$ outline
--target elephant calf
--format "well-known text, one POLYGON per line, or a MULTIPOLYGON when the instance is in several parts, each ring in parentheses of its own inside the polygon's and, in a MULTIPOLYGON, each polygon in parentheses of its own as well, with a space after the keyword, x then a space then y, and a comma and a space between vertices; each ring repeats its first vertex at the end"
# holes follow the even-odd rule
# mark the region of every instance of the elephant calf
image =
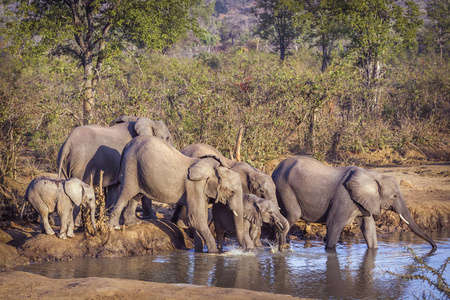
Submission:
MULTIPOLYGON (((261 226, 265 223, 276 226, 278 232, 279 242, 279 251, 282 251, 286 242, 286 236, 290 227, 288 221, 281 213, 277 205, 271 200, 260 198, 252 194, 244 194, 243 199, 244 234, 249 236, 254 245, 260 246, 261 244, 259 240, 261 226)), ((225 205, 218 203, 213 205, 212 212, 219 250, 223 250, 223 245, 224 229, 233 232, 235 228, 233 214, 225 205)))
POLYGON ((41 229, 45 230, 45 234, 52 235, 55 233, 50 226, 48 218, 49 214, 57 210, 60 217, 61 223, 59 238, 64 239, 67 237, 74 237, 73 229, 74 231, 73 210, 75 205, 79 206, 83 205, 91 210, 91 219, 95 230, 95 196, 93 188, 89 185, 76 178, 72 178, 67 180, 53 179, 44 177, 40 177, 33 180, 27 188, 25 195, 25 201, 28 200, 40 216, 41 229))

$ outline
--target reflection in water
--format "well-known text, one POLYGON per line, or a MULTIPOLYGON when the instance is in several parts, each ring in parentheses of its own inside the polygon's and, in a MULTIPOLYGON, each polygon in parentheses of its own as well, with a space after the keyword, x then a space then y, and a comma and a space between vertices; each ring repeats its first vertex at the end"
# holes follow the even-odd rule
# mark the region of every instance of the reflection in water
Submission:
MULTIPOLYGON (((413 235, 403 233, 393 236, 379 238, 379 250, 367 249, 364 240, 345 240, 343 244, 337 246, 337 252, 325 252, 322 240, 292 241, 290 250, 282 253, 271 253, 271 247, 265 247, 249 254, 229 247, 227 252, 219 255, 189 251, 167 251, 147 256, 110 259, 76 259, 72 261, 30 265, 21 269, 53 278, 111 277, 170 283, 183 283, 223 287, 240 288, 305 297, 325 299, 373 299, 377 298, 398 299, 408 299, 421 296, 423 291, 432 291, 438 297, 438 292, 420 281, 405 282, 384 272, 389 270, 397 273, 416 272, 415 268, 407 268, 414 262, 405 249, 410 246, 432 267, 437 268, 441 265, 450 253, 450 231, 432 235, 438 246, 437 252, 430 252, 429 244, 413 235)), ((450 274, 446 273, 446 280, 450 283, 450 274)))

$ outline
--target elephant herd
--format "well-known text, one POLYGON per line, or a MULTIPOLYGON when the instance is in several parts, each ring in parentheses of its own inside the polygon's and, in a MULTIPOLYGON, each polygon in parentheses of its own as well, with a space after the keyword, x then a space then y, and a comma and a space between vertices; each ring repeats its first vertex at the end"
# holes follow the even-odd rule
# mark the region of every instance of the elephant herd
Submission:
POLYGON ((325 249, 335 249, 343 228, 356 219, 369 248, 377 248, 376 228, 373 216, 380 214, 382 209, 395 211, 412 231, 436 248, 436 244, 414 221, 407 207, 395 178, 357 167, 329 167, 308 156, 293 156, 282 161, 270 176, 245 163, 229 160, 212 147, 205 144, 194 144, 186 146, 179 151, 175 148, 172 136, 164 123, 143 118, 124 116, 115 120, 110 128, 97 125, 79 126, 72 131, 58 153, 58 179, 36 178, 29 184, 25 197, 40 214, 42 230, 49 234, 55 234, 48 223, 48 214, 56 209, 61 219, 60 238, 72 237, 74 225, 72 211, 76 206, 83 205, 91 208, 91 217, 94 225, 95 199, 92 187, 87 183, 100 184, 100 171, 104 171, 102 187, 107 189, 107 204, 112 210, 107 225, 119 230, 119 220, 123 214, 123 224, 128 225, 139 223, 135 211, 140 198, 147 213, 151 208, 151 200, 178 205, 171 220, 175 222, 182 220, 195 231, 195 251, 203 251, 204 244, 213 253, 223 250, 223 236, 225 230, 234 232, 241 247, 248 250, 260 245, 262 223, 268 223, 273 236, 277 236, 280 252, 285 248, 287 232, 297 220, 302 219, 307 222, 325 223, 327 230, 325 249), (208 224, 208 208, 211 203, 217 244, 208 224))

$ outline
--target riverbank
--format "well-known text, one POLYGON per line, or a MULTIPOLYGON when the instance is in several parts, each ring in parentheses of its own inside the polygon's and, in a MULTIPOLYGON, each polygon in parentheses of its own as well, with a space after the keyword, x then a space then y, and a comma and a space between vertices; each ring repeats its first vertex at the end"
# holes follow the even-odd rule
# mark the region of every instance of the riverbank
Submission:
MULTIPOLYGON (((12 271, 15 266, 36 262, 42 262, 56 260, 67 260, 77 257, 89 256, 96 257, 112 257, 149 254, 164 249, 188 249, 192 247, 192 242, 179 227, 167 221, 170 214, 169 206, 155 204, 158 220, 143 220, 142 224, 128 227, 119 231, 105 229, 99 234, 95 236, 79 231, 73 239, 61 240, 56 237, 39 234, 39 227, 37 223, 21 224, 14 222, 5 222, 1 224, 0 237, 0 269, 5 270, 0 277, 0 298, 5 299, 13 299, 25 296, 33 298, 66 296, 94 299, 107 297, 124 298, 132 297, 137 298, 172 299, 179 298, 198 299, 216 297, 223 299, 251 298, 267 298, 284 299, 282 295, 265 294, 235 289, 222 289, 210 287, 199 288, 191 285, 166 285, 148 282, 101 278, 51 280, 42 276, 12 271), (167 292, 162 296, 161 291, 167 292)), ((400 185, 410 211, 419 226, 429 232, 450 227, 450 166, 447 162, 442 164, 367 168, 396 177, 400 185)), ((408 227, 393 212, 384 212, 376 220, 378 234, 386 234, 397 231, 409 231, 408 227)), ((304 225, 302 222, 298 222, 296 228, 291 231, 290 239, 305 239, 304 225)), ((325 232, 324 225, 312 224, 312 233, 308 238, 321 239, 325 232)), ((344 235, 359 235, 361 230, 355 225, 345 227, 344 235)))
POLYGON ((265 299, 281 300, 296 299, 302 299, 287 295, 283 295, 259 292, 242 289, 220 288, 181 284, 167 284, 124 279, 102 278, 93 277, 89 278, 67 279, 50 279, 39 275, 16 271, 12 272, 1 273, 0 280, 0 299, 19 299, 66 298, 89 299, 152 299, 156 300, 169 299, 227 299, 225 300, 252 299, 258 300, 265 299))

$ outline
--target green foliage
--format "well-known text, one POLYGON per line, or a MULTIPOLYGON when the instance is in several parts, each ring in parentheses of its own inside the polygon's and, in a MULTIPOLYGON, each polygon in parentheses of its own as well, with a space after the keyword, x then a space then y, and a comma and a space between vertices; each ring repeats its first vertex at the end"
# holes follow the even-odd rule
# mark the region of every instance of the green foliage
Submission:
POLYGON ((196 18, 192 13, 191 7, 198 4, 200 0, 174 0, 160 1, 156 0, 136 1, 105 1, 100 0, 78 1, 5 1, 6 14, 1 20, 5 25, 3 34, 8 45, 7 49, 13 53, 36 59, 43 53, 50 53, 54 55, 65 55, 75 58, 83 68, 84 74, 83 87, 84 91, 83 104, 83 123, 92 123, 95 91, 96 86, 101 76, 103 64, 117 54, 119 50, 124 48, 128 50, 127 43, 143 43, 149 48, 159 50, 171 45, 190 29, 199 36, 205 32, 198 27, 196 18))
POLYGON ((217 13, 226 14, 228 12, 228 8, 224 3, 222 0, 217 0, 215 3, 214 9, 217 13))
POLYGON ((280 1, 276 0, 258 0, 254 12, 259 21, 256 31, 262 38, 268 40, 280 53, 280 59, 283 61, 287 52, 295 40, 303 33, 306 20, 303 8, 303 1, 285 0, 280 1))
POLYGON ((450 45, 450 23, 449 19, 450 11, 450 0, 429 0, 426 4, 426 8, 428 21, 425 25, 425 27, 421 34, 421 39, 426 51, 438 53, 441 58, 449 55, 450 45))

